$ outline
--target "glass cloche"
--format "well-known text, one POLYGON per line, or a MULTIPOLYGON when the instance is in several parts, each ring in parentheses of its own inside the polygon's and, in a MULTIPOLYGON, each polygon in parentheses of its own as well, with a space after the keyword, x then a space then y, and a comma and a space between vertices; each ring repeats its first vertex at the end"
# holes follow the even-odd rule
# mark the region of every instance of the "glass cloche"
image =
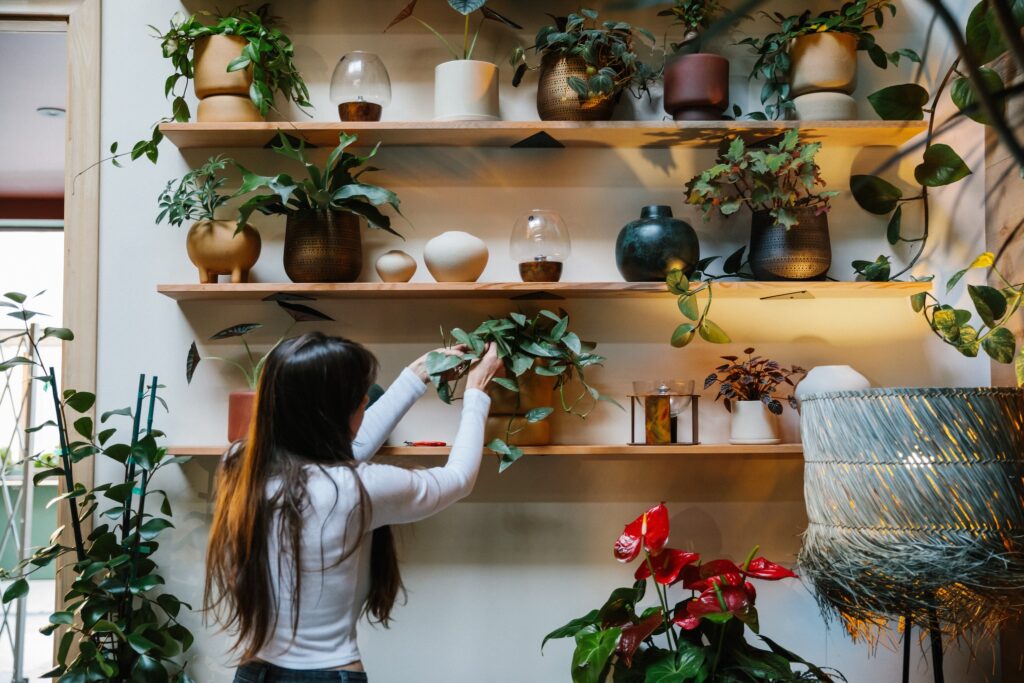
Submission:
POLYGON ((556 282, 560 280, 564 263, 571 251, 571 246, 568 228, 560 215, 556 211, 537 209, 524 214, 516 221, 510 241, 510 255, 518 263, 521 277, 524 282, 556 282))
POLYGON ((332 75, 330 90, 330 101, 338 106, 340 121, 380 121, 383 107, 391 103, 391 85, 388 73, 382 61, 377 55, 362 51, 354 51, 346 54, 340 59, 332 75))

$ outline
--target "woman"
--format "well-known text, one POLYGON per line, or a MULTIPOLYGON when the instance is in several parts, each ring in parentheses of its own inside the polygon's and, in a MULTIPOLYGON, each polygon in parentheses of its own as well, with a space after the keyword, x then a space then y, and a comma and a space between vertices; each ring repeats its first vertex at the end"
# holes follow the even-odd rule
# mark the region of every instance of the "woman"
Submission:
POLYGON ((460 425, 445 466, 416 470, 367 463, 406 412, 426 390, 425 356, 411 364, 368 411, 366 394, 376 377, 377 361, 367 349, 349 340, 312 333, 283 342, 269 354, 260 378, 254 423, 245 447, 225 461, 218 481, 214 517, 209 540, 204 605, 224 626, 236 632, 241 663, 234 680, 245 683, 288 683, 304 681, 366 682, 356 640, 356 623, 363 613, 387 627, 401 584, 390 524, 408 523, 433 515, 467 495, 473 488, 482 456, 484 426, 490 403, 484 387, 502 366, 493 347, 469 370, 460 425))

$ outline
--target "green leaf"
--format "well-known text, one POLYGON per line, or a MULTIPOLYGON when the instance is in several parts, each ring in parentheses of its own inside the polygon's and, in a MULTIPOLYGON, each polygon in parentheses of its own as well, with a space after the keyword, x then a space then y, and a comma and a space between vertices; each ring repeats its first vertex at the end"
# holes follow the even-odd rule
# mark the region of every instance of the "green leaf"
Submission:
POLYGON ((686 294, 689 290, 689 282, 685 274, 682 270, 676 269, 669 272, 666 277, 666 282, 670 292, 677 295, 681 295, 686 294))
POLYGON ((92 439, 93 435, 93 421, 90 417, 86 416, 80 418, 73 423, 74 428, 77 433, 86 439, 92 439))
POLYGON ((706 670, 704 649, 688 641, 679 639, 679 650, 677 654, 668 652, 648 666, 643 683, 679 683, 683 681, 703 680, 709 674, 706 670))
POLYGON ((6 604, 16 599, 23 597, 29 593, 29 585, 26 579, 22 578, 19 578, 7 587, 2 596, 2 603, 6 604))
POLYGON ((901 231, 902 206, 898 206, 891 217, 887 227, 887 240, 890 245, 895 245, 900 241, 901 231))
POLYGON ((868 100, 879 117, 884 120, 924 120, 924 108, 929 100, 929 93, 922 86, 915 84, 901 84, 887 87, 868 95, 868 100))
POLYGON ((718 325, 709 319, 705 318, 699 329, 699 333, 702 339, 711 343, 731 343, 731 338, 718 325))
POLYGON ((917 182, 928 187, 935 187, 947 185, 956 182, 972 173, 961 158, 949 145, 938 143, 927 148, 923 157, 923 162, 916 167, 914 173, 917 182))
POLYGON ((1005 314, 1007 307, 1007 302, 1002 292, 995 288, 987 286, 968 285, 968 292, 982 321, 989 327, 995 327, 1005 314))
POLYGON ((850 179, 850 185, 851 191, 856 201, 864 210, 877 215, 885 215, 897 208, 899 201, 903 195, 902 190, 882 178, 872 175, 853 175, 850 179))
POLYGON ((84 413, 91 409, 95 403, 95 395, 88 392, 75 392, 68 396, 65 400, 66 405, 78 413, 84 413))
POLYGON ((143 655, 158 648, 157 644, 139 634, 129 634, 127 637, 127 641, 133 650, 143 655))
POLYGON ((145 522, 140 528, 140 534, 143 540, 151 540, 157 536, 161 531, 167 528, 173 528, 174 525, 168 520, 160 518, 153 518, 145 522))
POLYGON ((1010 330, 1004 327, 998 327, 990 332, 981 343, 982 347, 989 356, 996 362, 1007 364, 1014 362, 1014 355, 1016 344, 1014 336, 1010 330))
POLYGON ((28 358, 18 356, 20 357, 14 357, 0 364, 0 372, 5 372, 19 365, 33 365, 35 362, 28 358))
POLYGON ((920 313, 924 308, 927 301, 927 292, 922 292, 915 294, 910 297, 912 309, 915 313, 920 313))
POLYGON ((526 421, 530 423, 534 423, 542 421, 554 412, 552 407, 539 407, 538 408, 534 408, 528 411, 525 416, 526 421))
POLYGON ((598 618, 599 610, 596 609, 583 616, 572 620, 563 626, 556 629, 546 635, 542 642, 541 649, 543 652, 543 647, 549 640, 575 636, 579 632, 587 628, 595 626, 598 622, 598 618))
POLYGON ((74 619, 73 613, 69 611, 59 611, 52 613, 49 617, 49 623, 57 625, 69 625, 73 623, 74 619))
POLYGON ((520 391, 518 384, 514 379, 509 378, 495 377, 491 381, 508 390, 517 393, 520 391))
POLYGON ((160 661, 146 654, 142 654, 136 661, 131 671, 131 679, 132 683, 168 683, 168 678, 167 671, 160 661))
POLYGON ((572 661, 571 675, 573 683, 600 683, 602 673, 615 648, 622 630, 616 627, 604 631, 592 632, 580 632, 575 635, 576 645, 572 661))
POLYGON ((693 323, 683 323, 678 326, 674 332, 671 339, 671 346, 678 348, 682 348, 689 344, 695 336, 697 326, 693 323))
MULTIPOLYGON (((966 56, 977 64, 983 64, 994 60, 1007 50, 998 19, 993 11, 988 7, 986 2, 978 2, 969 16, 965 32, 965 36, 967 45, 966 56)), ((1013 0, 1009 4, 1012 15, 1018 28, 1024 26, 1024 3, 1019 0, 1013 0)))
POLYGON ((699 319, 700 313, 697 300, 695 295, 683 295, 678 298, 678 307, 681 313, 687 318, 695 321, 699 319))
POLYGON ((727 258, 723 264, 723 271, 727 274, 735 274, 741 269, 743 261, 743 257, 746 247, 744 246, 734 252, 727 258))
POLYGON ((23 304, 28 298, 25 294, 17 292, 6 292, 3 296, 7 299, 14 302, 19 304, 23 304))
POLYGON ((44 333, 40 339, 41 340, 49 338, 56 338, 65 341, 70 341, 74 340, 74 334, 70 329, 61 327, 44 327, 44 333))
POLYGON ((1024 387, 1024 346, 1022 346, 1018 353, 1014 362, 1015 371, 1017 386, 1020 387, 1024 387))
MULTIPOLYGON (((967 77, 960 77, 953 81, 951 88, 951 98, 958 108, 973 120, 984 125, 991 125, 992 121, 980 106, 980 100, 977 96, 973 86, 967 77)), ((1005 117, 1006 107, 1006 98, 995 96, 1004 89, 1004 84, 1002 79, 996 71, 987 67, 981 67, 980 72, 985 91, 992 96, 993 102, 999 114, 1005 117)))

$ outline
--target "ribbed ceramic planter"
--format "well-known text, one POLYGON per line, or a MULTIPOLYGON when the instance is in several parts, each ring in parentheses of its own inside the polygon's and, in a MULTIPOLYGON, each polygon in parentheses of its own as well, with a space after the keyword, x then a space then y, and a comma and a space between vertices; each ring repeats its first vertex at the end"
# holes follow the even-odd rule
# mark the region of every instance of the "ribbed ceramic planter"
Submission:
POLYGON ((289 278, 294 282, 355 282, 362 271, 362 250, 359 217, 349 212, 317 211, 287 216, 284 250, 284 267, 289 278))
POLYGON ((798 96, 809 92, 828 91, 852 93, 856 85, 857 67, 856 51, 857 39, 852 34, 837 32, 821 32, 798 37, 792 41, 789 51, 791 61, 790 74, 791 96, 798 96))
POLYGON ((664 110, 678 121, 717 120, 721 118, 729 103, 729 61, 718 55, 703 53, 677 55, 666 64, 664 75, 664 110))
POLYGON ((244 283, 248 281, 249 271, 258 259, 261 251, 261 239, 259 233, 249 225, 244 226, 242 230, 236 234, 236 225, 234 221, 217 220, 196 222, 189 230, 186 241, 186 247, 189 258, 198 270, 200 283, 216 282, 219 275, 231 275, 231 283, 244 283))
POLYGON ((474 60, 453 60, 435 66, 435 96, 434 119, 440 121, 479 120, 499 120, 499 71, 496 65, 489 62, 474 60))
POLYGON ((567 84, 570 77, 587 78, 587 66, 582 57, 561 57, 555 54, 545 54, 542 58, 537 96, 537 107, 540 118, 545 121, 601 121, 610 119, 621 92, 599 100, 581 101, 579 95, 567 84))
POLYGON ((814 280, 823 278, 831 266, 831 248, 826 214, 817 215, 814 209, 797 209, 798 224, 788 230, 783 226, 776 224, 767 211, 753 213, 749 254, 749 262, 754 275, 759 280, 814 280))
POLYGON ((616 265, 624 279, 629 282, 648 282, 663 281, 670 270, 680 269, 690 273, 700 258, 699 241, 694 230, 688 223, 673 217, 671 206, 651 205, 643 208, 640 219, 632 222, 623 227, 616 240, 616 265))

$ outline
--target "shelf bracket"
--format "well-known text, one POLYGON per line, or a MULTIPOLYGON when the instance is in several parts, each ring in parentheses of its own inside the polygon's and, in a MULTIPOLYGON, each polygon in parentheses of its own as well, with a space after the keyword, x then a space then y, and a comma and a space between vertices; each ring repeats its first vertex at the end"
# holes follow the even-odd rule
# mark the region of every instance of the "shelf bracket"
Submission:
POLYGON ((812 293, 807 290, 797 290, 793 291, 759 298, 763 301, 781 300, 804 299, 814 299, 816 298, 812 293))
POLYGON ((551 301, 559 300, 565 300, 565 297, 545 291, 539 291, 537 292, 530 292, 514 296, 509 300, 518 301, 541 300, 551 301))
POLYGON ((561 149, 566 146, 544 131, 540 131, 514 144, 509 148, 516 149, 561 149))
POLYGON ((276 292, 261 299, 268 302, 295 301, 316 301, 316 298, 311 296, 300 294, 280 292, 276 292))
POLYGON ((265 149, 276 149, 279 145, 279 137, 277 133, 282 133, 289 144, 296 147, 301 144, 307 149, 317 148, 317 145, 308 141, 278 130, 270 140, 262 146, 265 149))

